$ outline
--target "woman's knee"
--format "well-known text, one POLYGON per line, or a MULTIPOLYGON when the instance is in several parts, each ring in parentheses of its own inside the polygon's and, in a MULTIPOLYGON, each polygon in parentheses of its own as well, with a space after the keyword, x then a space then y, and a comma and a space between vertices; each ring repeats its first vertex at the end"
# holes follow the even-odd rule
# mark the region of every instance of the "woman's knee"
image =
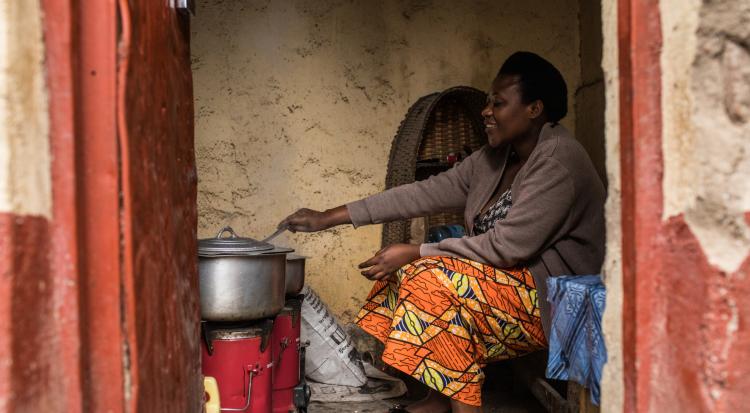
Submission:
POLYGON ((400 283, 400 290, 404 290, 408 291, 413 290, 417 290, 423 293, 437 292, 441 292, 444 288, 445 283, 441 281, 440 277, 444 270, 436 266, 428 266, 426 267, 419 267, 413 268, 409 271, 405 271, 399 275, 400 283))

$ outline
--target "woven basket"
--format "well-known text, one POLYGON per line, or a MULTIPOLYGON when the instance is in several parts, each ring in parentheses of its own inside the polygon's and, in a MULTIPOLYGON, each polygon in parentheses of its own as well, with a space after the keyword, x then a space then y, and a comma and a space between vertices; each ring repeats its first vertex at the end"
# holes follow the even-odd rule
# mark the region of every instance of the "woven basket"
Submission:
MULTIPOLYGON (((413 182, 415 181, 417 161, 431 159, 445 160, 450 153, 460 153, 466 145, 473 150, 477 150, 487 142, 481 112, 486 100, 486 94, 475 88, 460 86, 422 97, 410 107, 394 138, 390 154, 386 179, 386 189, 413 182)), ((387 223, 383 226, 382 242, 383 246, 398 243, 408 243, 410 239, 410 220, 387 223)), ((458 213, 443 213, 426 218, 426 228, 437 225, 454 224, 463 224, 463 215, 458 213)), ((415 240, 421 242, 425 240, 415 240)))

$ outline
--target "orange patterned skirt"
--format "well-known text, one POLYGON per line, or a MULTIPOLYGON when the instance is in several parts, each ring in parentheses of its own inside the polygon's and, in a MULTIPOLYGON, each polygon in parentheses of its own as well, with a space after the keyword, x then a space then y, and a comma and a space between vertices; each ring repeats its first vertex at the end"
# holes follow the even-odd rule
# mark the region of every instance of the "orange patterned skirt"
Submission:
POLYGON ((546 347, 534 281, 528 268, 499 269, 466 259, 447 257, 425 257, 398 269, 397 278, 376 282, 356 320, 359 326, 385 344, 383 362, 413 377, 445 395, 469 405, 481 406, 482 366, 489 362, 513 358, 546 347))

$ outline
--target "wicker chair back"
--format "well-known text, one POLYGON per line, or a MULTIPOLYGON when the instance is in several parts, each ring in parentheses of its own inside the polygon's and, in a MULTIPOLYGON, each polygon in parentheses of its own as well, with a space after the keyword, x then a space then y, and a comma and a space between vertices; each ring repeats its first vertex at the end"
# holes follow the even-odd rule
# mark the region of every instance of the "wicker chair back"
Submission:
MULTIPOLYGON (((386 189, 413 182, 416 178, 417 162, 433 159, 444 163, 449 153, 460 153, 467 147, 475 151, 486 143, 486 139, 481 112, 486 100, 486 93, 472 87, 458 86, 422 97, 411 106, 399 127, 391 148, 386 179, 386 189)), ((382 246, 397 243, 409 243, 411 236, 411 222, 407 220, 388 223, 383 226, 382 246)), ((427 217, 426 228, 436 225, 463 224, 462 210, 427 217)))

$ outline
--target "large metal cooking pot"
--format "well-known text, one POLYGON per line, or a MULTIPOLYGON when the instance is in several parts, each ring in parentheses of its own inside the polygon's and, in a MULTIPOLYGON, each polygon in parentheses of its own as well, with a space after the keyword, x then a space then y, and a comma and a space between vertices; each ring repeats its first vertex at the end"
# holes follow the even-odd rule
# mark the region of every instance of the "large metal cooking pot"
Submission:
POLYGON ((225 227, 213 238, 199 240, 198 252, 199 260, 200 298, 202 319, 209 321, 240 321, 261 319, 275 315, 283 308, 285 299, 285 284, 286 256, 292 249, 278 247, 252 239, 237 236, 230 227, 225 227), (225 237, 226 232, 231 236, 225 237))
POLYGON ((293 254, 288 254, 286 258, 286 268, 285 287, 286 295, 298 295, 303 288, 305 275, 305 263, 306 257, 293 254))

